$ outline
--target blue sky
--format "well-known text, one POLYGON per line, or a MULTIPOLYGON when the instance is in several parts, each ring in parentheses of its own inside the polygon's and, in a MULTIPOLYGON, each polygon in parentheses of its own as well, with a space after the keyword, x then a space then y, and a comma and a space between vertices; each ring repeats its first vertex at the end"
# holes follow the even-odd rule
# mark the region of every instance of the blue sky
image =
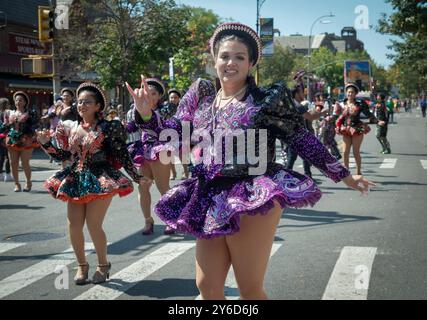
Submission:
MULTIPOLYGON (((312 23, 319 17, 332 12, 336 17, 330 19, 333 23, 327 24, 316 23, 313 29, 313 34, 328 32, 340 35, 342 28, 346 26, 355 26, 355 21, 360 21, 361 13, 355 13, 356 8, 361 5, 368 9, 367 14, 369 25, 377 26, 381 13, 392 13, 392 6, 383 0, 324 0, 320 1, 308 0, 266 0, 261 9, 261 17, 268 18, 274 18, 274 27, 280 30, 282 35, 287 35, 299 33, 305 35, 309 34, 312 23)), ((176 0, 177 4, 182 4, 210 9, 223 18, 230 18, 234 21, 242 22, 256 29, 256 0, 176 0)), ((386 58, 386 54, 391 52, 387 47, 390 43, 391 36, 386 35, 382 35, 376 32, 372 29, 367 29, 359 28, 357 31, 359 39, 364 42, 366 50, 377 63, 385 67, 391 66, 392 61, 386 58)))

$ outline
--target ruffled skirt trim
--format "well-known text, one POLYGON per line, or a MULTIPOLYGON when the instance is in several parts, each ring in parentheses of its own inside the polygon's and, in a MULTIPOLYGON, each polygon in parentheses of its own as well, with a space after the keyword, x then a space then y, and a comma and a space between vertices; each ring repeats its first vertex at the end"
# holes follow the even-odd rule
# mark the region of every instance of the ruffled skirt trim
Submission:
POLYGON ((31 145, 25 146, 20 146, 17 144, 10 144, 6 145, 7 148, 16 151, 23 151, 33 149, 40 147, 40 144, 36 143, 32 143, 31 145))
POLYGON ((144 165, 145 162, 150 161, 156 161, 160 158, 159 153, 163 151, 170 151, 168 147, 164 144, 159 142, 152 143, 150 142, 144 143, 141 141, 137 141, 128 146, 128 150, 134 163, 135 167, 139 168, 144 165))
POLYGON ((123 197, 129 194, 133 191, 133 185, 130 179, 124 176, 120 171, 112 169, 110 172, 104 172, 97 177, 89 171, 75 172, 68 168, 66 168, 45 181, 44 186, 51 195, 56 199, 73 202, 73 203, 84 204, 95 200, 108 198, 117 195, 123 197))
POLYGON ((270 172, 264 175, 237 181, 226 186, 222 182, 212 186, 204 185, 196 178, 186 180, 172 188, 163 196, 155 207, 155 211, 162 221, 177 231, 190 234, 200 238, 210 238, 231 235, 239 231, 240 227, 240 216, 245 215, 253 216, 258 214, 265 215, 274 207, 276 201, 283 209, 287 207, 299 208, 314 205, 321 197, 321 192, 313 181, 308 177, 295 172, 286 170, 281 166, 277 165, 275 172, 270 172))

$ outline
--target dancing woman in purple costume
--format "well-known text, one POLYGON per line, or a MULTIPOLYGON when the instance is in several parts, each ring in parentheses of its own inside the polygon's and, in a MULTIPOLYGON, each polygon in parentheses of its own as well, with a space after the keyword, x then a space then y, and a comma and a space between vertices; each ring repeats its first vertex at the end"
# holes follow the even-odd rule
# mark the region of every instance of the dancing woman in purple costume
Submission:
MULTIPOLYGON (((249 136, 249 129, 261 130, 267 129, 266 145, 258 141, 254 148, 267 154, 267 169, 263 174, 251 175, 250 164, 196 164, 192 171, 192 177, 171 188, 160 200, 155 207, 156 214, 167 224, 178 231, 191 234, 197 237, 196 252, 196 283, 203 299, 225 299, 224 286, 228 271, 232 265, 242 299, 267 299, 263 284, 276 229, 284 208, 313 205, 321 198, 321 192, 309 177, 285 169, 285 167, 274 162, 276 138, 284 140, 302 157, 309 161, 335 182, 342 181, 351 188, 365 192, 372 183, 360 176, 351 176, 348 170, 339 163, 314 136, 305 129, 301 117, 294 108, 289 91, 284 83, 278 83, 266 89, 257 88, 250 73, 261 57, 261 43, 255 31, 240 23, 224 23, 217 28, 210 43, 221 88, 217 93, 212 82, 198 79, 182 99, 175 117, 162 123, 163 128, 172 128, 181 133, 184 121, 191 121, 193 133, 203 130, 212 134, 215 129, 241 130, 249 136)), ((127 86, 135 101, 136 108, 135 121, 147 128, 155 129, 158 125, 158 118, 152 111, 153 102, 147 90, 147 84, 143 75, 141 88, 133 89, 127 86)))
MULTIPOLYGON (((141 139, 129 145, 128 149, 135 165, 138 169, 139 173, 149 178, 154 181, 161 195, 165 194, 170 189, 169 182, 169 176, 170 164, 160 162, 161 154, 167 152, 168 148, 166 142, 159 141, 159 134, 162 129, 163 118, 159 112, 162 104, 162 98, 165 93, 165 89, 161 81, 155 78, 146 79, 148 91, 153 102, 152 107, 157 119, 159 119, 158 126, 155 130, 151 130, 139 125, 134 121, 130 121, 127 125, 127 132, 133 133, 141 129, 142 134, 141 139)), ((139 203, 145 219, 145 225, 142 231, 142 235, 151 235, 154 231, 154 220, 151 214, 151 200, 150 185, 146 184, 139 187, 139 203)), ((174 230, 167 226, 165 227, 164 234, 170 235, 174 233, 174 230)))

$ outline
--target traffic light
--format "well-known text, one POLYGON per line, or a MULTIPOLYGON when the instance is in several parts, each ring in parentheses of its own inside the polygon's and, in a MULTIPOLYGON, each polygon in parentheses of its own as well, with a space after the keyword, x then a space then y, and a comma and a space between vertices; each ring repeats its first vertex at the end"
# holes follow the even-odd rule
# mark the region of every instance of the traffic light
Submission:
POLYGON ((45 6, 39 6, 38 9, 38 21, 39 41, 42 42, 50 42, 53 40, 54 28, 54 11, 52 8, 45 6))
POLYGON ((52 57, 48 56, 31 56, 33 57, 25 58, 21 58, 21 71, 22 75, 32 76, 37 77, 52 77, 53 73, 53 62, 52 57))

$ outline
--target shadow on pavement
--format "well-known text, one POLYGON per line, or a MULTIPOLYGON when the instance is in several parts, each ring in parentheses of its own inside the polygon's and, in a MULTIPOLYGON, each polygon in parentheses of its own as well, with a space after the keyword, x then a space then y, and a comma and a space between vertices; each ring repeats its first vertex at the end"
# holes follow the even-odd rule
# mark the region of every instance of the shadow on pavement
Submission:
POLYGON ((293 227, 302 228, 332 224, 346 223, 363 221, 382 220, 381 218, 370 216, 346 215, 341 214, 337 212, 328 212, 312 210, 302 209, 288 209, 281 215, 285 220, 285 225, 279 225, 278 228, 293 227), (303 222, 313 222, 306 224, 298 224, 290 225, 287 220, 291 220, 303 222))
MULTIPOLYGON (((134 284, 132 288, 126 291, 126 295, 130 296, 139 297, 145 296, 152 298, 163 299, 181 297, 186 297, 189 299, 194 299, 194 297, 199 295, 199 292, 197 288, 195 279, 184 279, 166 278, 168 279, 156 280, 144 280, 140 282, 134 284)), ((122 280, 118 279, 111 279, 110 282, 116 283, 121 285, 124 284, 122 280)))
POLYGON ((33 206, 14 204, 10 204, 12 205, 0 205, 0 210, 15 210, 19 209, 24 210, 40 210, 46 208, 42 206, 33 206))

